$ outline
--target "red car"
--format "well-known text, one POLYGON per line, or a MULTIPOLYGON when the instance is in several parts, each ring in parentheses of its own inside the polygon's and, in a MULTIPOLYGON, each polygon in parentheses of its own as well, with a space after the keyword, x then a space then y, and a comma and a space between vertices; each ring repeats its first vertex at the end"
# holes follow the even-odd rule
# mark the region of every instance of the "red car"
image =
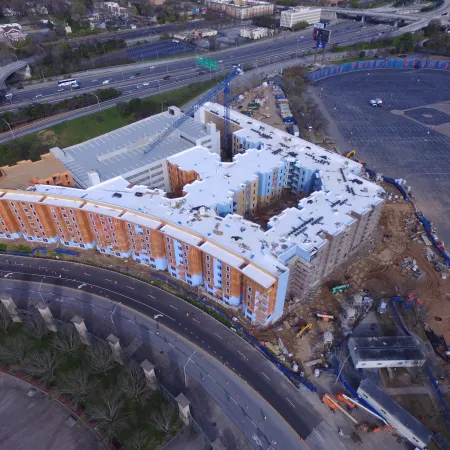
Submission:
POLYGON ((170 78, 170 76, 168 75, 164 77, 164 80, 169 80, 170 78))

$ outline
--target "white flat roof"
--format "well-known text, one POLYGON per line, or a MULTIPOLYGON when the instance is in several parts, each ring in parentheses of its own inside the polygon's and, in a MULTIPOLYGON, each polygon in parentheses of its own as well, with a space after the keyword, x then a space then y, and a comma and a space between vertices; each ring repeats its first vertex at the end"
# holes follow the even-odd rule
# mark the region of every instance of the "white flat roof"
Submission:
POLYGON ((76 209, 80 208, 83 203, 83 201, 81 200, 63 199, 56 197, 47 197, 41 202, 44 204, 59 206, 70 208, 74 208, 76 209))
POLYGON ((264 288, 268 288, 274 284, 276 280, 271 276, 252 265, 248 265, 241 271, 246 275, 264 288))
POLYGON ((141 215, 130 212, 126 212, 120 217, 122 220, 129 221, 133 223, 137 224, 150 229, 157 229, 161 226, 162 222, 154 220, 150 218, 144 217, 141 215))
POLYGON ((177 240, 179 240, 191 245, 198 246, 202 240, 202 238, 198 237, 174 227, 166 225, 159 230, 177 240))
POLYGON ((244 259, 239 258, 230 253, 230 252, 208 242, 205 242, 201 247, 202 251, 233 267, 238 268, 245 262, 244 259))
MULTIPOLYGON (((7 200, 16 201, 20 201, 25 202, 29 201, 36 202, 40 200, 37 200, 35 195, 31 195, 23 193, 20 193, 20 191, 18 192, 9 192, 5 194, 2 198, 7 200)), ((42 194, 39 198, 41 199, 43 198, 42 194)))

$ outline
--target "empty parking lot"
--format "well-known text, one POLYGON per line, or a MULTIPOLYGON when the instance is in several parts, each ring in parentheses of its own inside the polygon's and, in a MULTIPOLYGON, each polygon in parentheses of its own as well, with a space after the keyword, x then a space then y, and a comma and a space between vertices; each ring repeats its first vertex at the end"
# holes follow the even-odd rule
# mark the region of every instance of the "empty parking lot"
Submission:
POLYGON ((381 70, 359 72, 336 76, 315 83, 313 87, 336 124, 341 136, 336 136, 342 152, 355 149, 358 156, 366 161, 369 168, 395 178, 404 178, 411 187, 418 206, 436 225, 439 236, 450 246, 450 229, 448 225, 450 214, 450 73, 421 70, 381 70), (378 97, 383 100, 383 107, 371 107, 369 101, 378 97))

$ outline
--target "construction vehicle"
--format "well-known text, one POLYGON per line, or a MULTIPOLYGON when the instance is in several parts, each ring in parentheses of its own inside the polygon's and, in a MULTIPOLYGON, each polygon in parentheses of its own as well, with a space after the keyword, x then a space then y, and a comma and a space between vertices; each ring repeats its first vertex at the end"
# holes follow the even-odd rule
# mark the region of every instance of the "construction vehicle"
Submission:
POLYGON ((314 313, 316 317, 324 322, 329 322, 330 320, 334 320, 335 318, 334 316, 329 314, 326 312, 317 312, 315 313, 314 313))
POLYGON ((311 323, 307 323, 304 327, 301 328, 299 332, 298 332, 296 337, 298 338, 298 337, 302 338, 307 334, 308 334, 312 327, 312 325, 311 323))
POLYGON ((350 287, 350 284, 346 284, 342 285, 336 286, 332 288, 332 294, 334 295, 338 293, 342 293, 347 291, 350 287))
POLYGON ((354 157, 356 154, 356 150, 352 150, 346 154, 345 157, 350 159, 354 157))
POLYGON ((329 406, 332 411, 334 412, 338 409, 346 415, 356 426, 358 423, 358 421, 348 413, 345 409, 341 407, 336 399, 329 394, 325 394, 322 399, 322 402, 329 406))
POLYGON ((352 410, 356 408, 356 404, 346 398, 342 392, 338 392, 336 396, 336 399, 344 403, 352 410))

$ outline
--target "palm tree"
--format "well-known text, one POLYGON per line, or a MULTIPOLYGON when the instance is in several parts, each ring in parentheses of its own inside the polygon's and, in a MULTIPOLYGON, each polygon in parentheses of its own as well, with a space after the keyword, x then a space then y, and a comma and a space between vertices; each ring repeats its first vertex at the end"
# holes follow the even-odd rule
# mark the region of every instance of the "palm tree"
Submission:
POLYGON ((159 410, 153 411, 149 418, 149 422, 154 428, 167 434, 171 434, 178 427, 179 423, 178 417, 176 411, 174 407, 168 403, 164 403, 166 404, 162 404, 159 410))
POLYGON ((44 381, 49 382, 53 381, 55 375, 55 371, 58 366, 60 362, 56 354, 50 350, 45 350, 41 351, 36 351, 29 355, 26 361, 25 366, 25 370, 31 375, 44 381))
POLYGON ((106 345, 98 344, 93 346, 89 347, 86 353, 86 362, 88 366, 94 373, 98 373, 105 374, 114 367, 115 363, 111 351, 106 345))
POLYGON ((84 369, 77 369, 72 372, 63 376, 59 385, 59 389, 62 393, 67 395, 78 404, 84 403, 91 392, 97 385, 97 381, 89 377, 89 373, 84 369))
POLYGON ((119 388, 127 395, 137 401, 140 401, 144 399, 149 390, 149 387, 146 381, 142 368, 136 364, 131 364, 120 374, 118 382, 119 388))
POLYGON ((125 440, 124 445, 125 450, 153 450, 155 447, 155 441, 149 434, 146 430, 135 429, 129 437, 125 440))
POLYGON ((0 307, 0 329, 5 333, 7 333, 8 328, 11 323, 11 318, 8 312, 5 307, 1 304, 0 307))
POLYGON ((62 353, 73 355, 77 353, 77 352, 80 347, 80 340, 78 335, 73 328, 61 333, 56 334, 52 340, 52 344, 56 350, 62 353))
POLYGON ((87 413, 93 421, 97 423, 98 428, 102 431, 107 438, 111 440, 118 428, 127 418, 128 414, 124 412, 124 406, 123 401, 119 393, 115 391, 108 391, 103 397, 99 403, 89 406, 87 410, 87 413))
POLYGON ((29 344, 28 338, 24 335, 16 335, 7 338, 2 346, 0 346, 0 361, 9 364, 21 363, 24 361, 29 344))
POLYGON ((42 338, 46 336, 48 332, 47 326, 42 318, 39 313, 35 313, 29 315, 26 320, 25 325, 25 332, 34 338, 38 340, 42 340, 42 338))

